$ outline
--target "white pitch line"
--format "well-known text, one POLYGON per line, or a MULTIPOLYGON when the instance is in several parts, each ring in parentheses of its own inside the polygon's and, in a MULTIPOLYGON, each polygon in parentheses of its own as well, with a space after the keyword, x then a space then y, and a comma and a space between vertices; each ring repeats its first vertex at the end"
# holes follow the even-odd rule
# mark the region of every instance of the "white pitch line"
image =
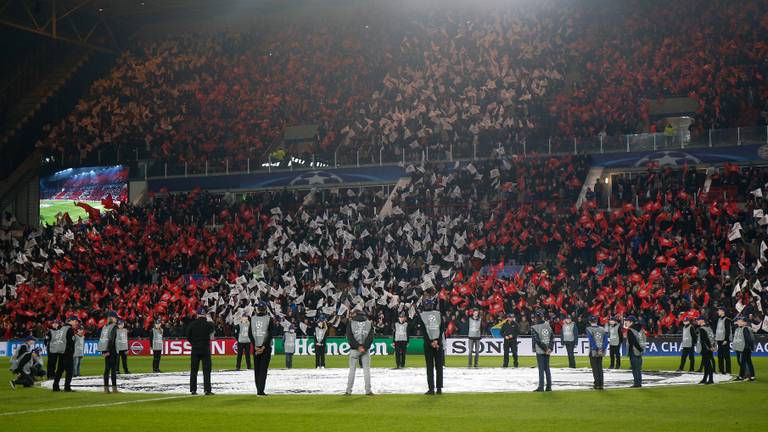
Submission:
POLYGON ((18 415, 39 413, 60 411, 76 409, 91 408, 106 407, 124 405, 138 403, 186 398, 193 397, 193 395, 182 395, 178 396, 174 396, 158 398, 153 398, 106 403, 61 407, 29 410, 10 412, 6 412, 0 413, 0 416, 18 415))

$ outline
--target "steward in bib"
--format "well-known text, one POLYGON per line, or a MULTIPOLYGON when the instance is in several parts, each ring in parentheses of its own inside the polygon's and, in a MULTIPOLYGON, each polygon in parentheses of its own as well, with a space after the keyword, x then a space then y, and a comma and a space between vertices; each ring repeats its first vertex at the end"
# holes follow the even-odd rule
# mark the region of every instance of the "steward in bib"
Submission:
POLYGON ((103 378, 104 389, 105 393, 110 393, 109 386, 109 381, 111 377, 112 390, 117 393, 117 383, 116 385, 118 362, 118 356, 116 347, 117 331, 116 324, 118 317, 117 313, 113 312, 108 312, 107 322, 102 329, 100 335, 98 343, 98 348, 105 362, 103 378))
POLYGON ((268 369, 271 357, 272 342, 274 331, 273 321, 267 311, 267 306, 265 302, 261 301, 257 305, 254 316, 252 316, 250 322, 249 337, 254 350, 254 377, 258 395, 265 396, 265 388, 268 369))
POLYGON ((427 395, 442 394, 443 382, 444 352, 444 339, 445 325, 440 312, 435 309, 435 300, 431 299, 426 299, 423 303, 423 309, 418 316, 420 325, 424 340, 424 352, 426 363, 426 368, 428 388, 427 395))
MULTIPOLYGON (((116 340, 116 345, 123 368, 123 372, 126 374, 130 374, 127 364, 127 353, 129 348, 128 339, 128 330, 125 326, 124 320, 119 319, 117 323, 116 340)), ((118 366, 118 372, 119 370, 119 364, 118 366)))
POLYGON ((550 365, 550 355, 554 346, 554 341, 553 332, 542 311, 537 311, 534 315, 535 324, 531 328, 533 348, 536 354, 539 377, 538 387, 534 390, 535 392, 552 391, 551 387, 552 383, 550 365))
POLYGON ((409 338, 408 329, 409 324, 405 313, 404 311, 399 313, 398 321, 394 323, 393 336, 393 344, 395 352, 396 369, 400 369, 405 367, 405 364, 407 348, 409 338))
POLYGON ((370 348, 373 342, 374 332, 373 324, 368 318, 365 312, 358 310, 353 310, 351 314, 351 318, 347 324, 346 336, 350 346, 349 357, 349 372, 347 385, 345 395, 351 395, 354 384, 356 368, 359 360, 361 364, 364 372, 365 390, 366 395, 374 395, 371 389, 370 366, 371 361, 370 354, 370 348))
POLYGON ((468 367, 472 367, 473 365, 472 358, 474 353, 474 367, 477 369, 480 350, 482 331, 482 318, 480 317, 480 313, 478 309, 473 309, 472 314, 469 318, 468 323, 468 367))
MULTIPOLYGON (((39 359, 39 349, 35 348, 36 339, 30 335, 25 340, 25 344, 19 347, 11 359, 11 364, 10 371, 17 375, 16 379, 10 381, 11 388, 15 390, 17 385, 25 387, 30 387, 34 385, 36 373, 34 368, 39 359)), ((41 371, 43 375, 45 373, 41 371)))
POLYGON ((677 370, 679 372, 684 370, 687 358, 690 358, 690 365, 689 372, 693 372, 695 368, 694 346, 696 345, 697 339, 697 332, 695 328, 692 324, 689 317, 686 316, 683 321, 681 344, 682 351, 680 364, 677 370))
POLYGON ((621 346, 624 340, 624 334, 618 318, 614 316, 611 316, 606 327, 609 337, 609 346, 610 362, 609 369, 621 369, 621 346))
POLYGON ((642 387, 642 373, 643 355, 645 350, 646 338, 641 323, 635 317, 630 315, 625 319, 628 327, 627 337, 628 345, 628 351, 633 378, 633 385, 630 387, 637 388, 642 387))
POLYGON ((56 367, 57 366, 60 354, 63 353, 65 343, 64 340, 64 335, 60 330, 62 323, 57 319, 52 321, 50 325, 51 327, 45 337, 45 344, 48 356, 46 368, 46 379, 54 379, 56 367))
MULTIPOLYGON (((58 330, 59 334, 63 334, 64 342, 64 349, 58 356, 58 363, 55 370, 55 375, 52 389, 55 392, 60 391, 60 381, 64 371, 66 374, 64 392, 72 392, 71 385, 73 374, 73 361, 75 345, 75 330, 78 326, 79 320, 75 316, 71 316, 66 319, 67 323, 58 330)), ((51 345, 54 346, 55 337, 51 342, 51 345)))
POLYGON ((283 343, 285 358, 285 366, 288 370, 292 368, 292 358, 295 352, 296 340, 296 331, 295 327, 292 323, 284 333, 283 338, 283 343))
POLYGON ((578 341, 578 328, 569 315, 565 315, 561 330, 561 340, 566 349, 568 360, 569 368, 576 368, 576 364, 574 350, 578 341))
POLYGON ((321 315, 319 318, 314 330, 314 337, 315 341, 314 345, 315 355, 315 368, 325 368, 326 339, 328 329, 325 317, 321 315))
POLYGON ((736 379, 740 381, 745 379, 754 380, 754 368, 751 357, 751 353, 755 347, 755 340, 752 330, 743 316, 737 316, 735 320, 736 328, 733 335, 733 348, 736 353, 739 366, 739 374, 736 379))
POLYGON ((85 340, 85 332, 82 326, 78 326, 75 336, 75 345, 73 357, 73 376, 77 377, 81 375, 80 370, 82 360, 84 356, 85 340))
POLYGON ((589 343, 589 352, 590 364, 594 378, 593 389, 604 390, 604 382, 603 359, 609 343, 608 339, 608 334, 604 327, 598 325, 598 318, 595 316, 590 316, 589 321, 589 327, 586 328, 586 333, 589 343))
POLYGON ((718 368, 720 374, 731 374, 731 366, 730 345, 732 333, 732 323, 731 319, 727 317, 725 308, 721 306, 718 309, 718 319, 715 331, 715 340, 717 343, 717 348, 718 368))
POLYGON ((153 373, 161 373, 159 367, 161 359, 163 347, 163 332, 162 323, 158 317, 154 323, 151 334, 150 344, 153 354, 153 358, 152 367, 153 373))
POLYGON ((240 370, 243 356, 245 357, 247 369, 251 369, 251 354, 250 325, 250 319, 246 316, 242 316, 239 324, 235 326, 235 336, 237 340, 236 370, 240 370))

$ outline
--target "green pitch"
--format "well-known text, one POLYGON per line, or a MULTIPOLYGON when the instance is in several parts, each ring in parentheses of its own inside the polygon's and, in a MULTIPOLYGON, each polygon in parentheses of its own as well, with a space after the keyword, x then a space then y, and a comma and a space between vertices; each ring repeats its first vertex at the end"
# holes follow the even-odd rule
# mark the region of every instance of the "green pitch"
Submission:
MULTIPOLYGON (((70 217, 73 221, 77 221, 79 217, 84 220, 89 217, 83 208, 74 205, 74 201, 70 200, 40 200, 40 219, 43 224, 52 224, 56 222, 56 213, 69 213, 70 217)), ((104 211, 103 207, 100 201, 82 201, 101 211, 104 211)))
MULTIPOLYGON (((446 382, 448 393, 441 396, 402 395, 352 396, 304 395, 300 396, 274 395, 264 398, 253 395, 186 396, 157 394, 54 393, 40 388, 10 390, 9 360, 3 357, 0 361, 0 422, 5 430, 23 429, 38 431, 57 430, 234 431, 247 430, 270 431, 410 431, 433 430, 462 432, 537 430, 587 431, 602 429, 649 431, 762 430, 768 423, 768 358, 754 358, 758 381, 707 386, 686 386, 598 391, 558 391, 543 393, 450 394, 450 383, 446 382)), ((650 370, 675 370, 679 359, 670 357, 645 358, 644 368, 650 370)), ((161 364, 163 371, 188 370, 188 359, 184 357, 164 357, 161 364)), ((101 375, 102 359, 88 356, 81 367, 84 375, 101 375)), ((131 357, 128 362, 132 372, 151 372, 151 357, 131 357)), ((214 357, 214 369, 233 369, 235 361, 234 357, 214 357)), ((390 357, 373 357, 374 367, 392 367, 394 360, 390 357)), ((328 356, 327 367, 345 367, 347 358, 328 356)), ((294 367, 312 367, 314 358, 294 357, 294 367)), ((463 367, 466 357, 448 357, 448 367, 463 367)), ((499 367, 501 358, 481 358, 481 366, 499 367)), ((424 366, 423 357, 412 355, 407 359, 409 367, 424 366)), ((566 367, 567 359, 552 357, 552 367, 566 367)), ((273 368, 285 365, 280 354, 272 359, 273 368)), ((532 367, 536 359, 523 357, 521 367, 532 367)), ((578 358, 578 367, 587 367, 587 358, 578 358)))

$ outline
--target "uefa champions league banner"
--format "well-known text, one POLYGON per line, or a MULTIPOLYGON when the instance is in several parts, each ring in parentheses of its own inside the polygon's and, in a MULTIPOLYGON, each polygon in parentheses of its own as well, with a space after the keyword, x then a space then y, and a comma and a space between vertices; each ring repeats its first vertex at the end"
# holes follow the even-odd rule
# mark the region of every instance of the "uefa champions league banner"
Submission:
MULTIPOLYGON (((680 337, 671 336, 648 338, 645 356, 680 356, 680 337)), ((163 355, 171 356, 190 355, 191 347, 186 339, 169 339, 164 341, 163 355)), ((211 351, 213 355, 237 355, 237 341, 233 338, 217 338, 211 341, 211 351)), ((503 356, 503 338, 482 338, 480 345, 480 356, 503 356)), ((326 341, 326 355, 347 355, 351 349, 345 337, 329 337, 326 341)), ((467 338, 448 338, 445 342, 446 355, 467 355, 469 346, 467 338)), ((371 348, 371 355, 394 355, 394 349, 391 337, 376 337, 371 348)), ((128 354, 134 356, 148 356, 152 354, 149 339, 130 339, 128 354)), ((310 338, 297 338, 294 355, 315 355, 314 339, 310 338)), ((518 337, 518 355, 525 356, 535 355, 530 336, 518 337)), ((6 342, 0 341, 0 356, 12 356, 24 340, 12 340, 6 342)), ((753 356, 768 357, 768 335, 756 335, 756 348, 753 356)), ((408 354, 423 354, 423 339, 419 337, 410 337, 407 350, 408 354)), ((94 339, 85 341, 85 356, 100 356, 97 348, 98 340, 94 339)), ((580 338, 575 348, 575 356, 587 356, 589 344, 587 338, 580 338)), ((273 340, 272 354, 284 354, 282 338, 278 337, 273 340)), ((553 356, 567 356, 564 346, 558 338, 555 342, 553 356)), ((40 348, 43 355, 48 355, 43 341, 35 345, 40 348)), ((621 351, 626 353, 626 344, 621 351)))
POLYGON ((601 166, 607 169, 616 168, 646 167, 650 163, 657 163, 661 166, 682 166, 686 164, 691 166, 699 164, 713 164, 729 162, 734 163, 745 163, 768 160, 768 145, 746 145, 726 147, 678 149, 626 153, 592 154, 592 163, 596 166, 601 166))
POLYGON ((198 187, 209 190, 250 190, 281 187, 301 187, 306 188, 318 186, 327 186, 349 184, 376 184, 395 183, 402 177, 407 176, 405 169, 398 166, 376 166, 361 168, 337 168, 271 172, 261 172, 246 174, 199 176, 147 179, 147 190, 154 193, 164 190, 171 192, 189 191, 198 187))

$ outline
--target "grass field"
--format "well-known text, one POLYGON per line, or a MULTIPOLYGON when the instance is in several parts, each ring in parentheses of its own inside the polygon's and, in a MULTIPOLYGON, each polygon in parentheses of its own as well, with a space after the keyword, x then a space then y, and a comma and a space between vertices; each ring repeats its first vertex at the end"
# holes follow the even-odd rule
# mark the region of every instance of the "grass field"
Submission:
MULTIPOLYGON (((70 218, 74 221, 77 221, 79 217, 84 220, 89 217, 83 208, 74 205, 74 201, 70 200, 40 200, 40 219, 43 224, 52 224, 56 222, 56 213, 69 213, 70 218)), ((101 211, 103 211, 103 207, 100 201, 82 201, 101 211)))
MULTIPOLYGON (((549 393, 532 393, 450 394, 450 382, 446 382, 446 394, 439 396, 404 395, 350 396, 275 395, 267 397, 233 395, 189 396, 150 394, 55 393, 39 388, 11 390, 9 385, 8 358, 0 359, 0 422, 3 430, 16 430, 13 425, 34 431, 87 429, 208 431, 212 430, 373 431, 416 431, 425 430, 458 431, 576 430, 665 431, 765 430, 768 420, 768 358, 754 358, 758 381, 750 383, 735 382, 711 386, 684 386, 598 391, 556 391, 549 393)), ((643 367, 648 370, 674 370, 679 362, 675 357, 648 357, 643 367)), ((163 371, 188 371, 188 357, 165 357, 160 365, 163 371)), ((128 364, 132 372, 151 372, 151 357, 131 357, 128 364)), ((102 359, 90 357, 84 360, 81 371, 85 375, 101 375, 102 359)), ((214 357, 214 369, 232 369, 235 362, 233 357, 214 357)), ((347 357, 328 356, 327 367, 346 367, 347 357)), ((394 360, 390 357, 373 357, 373 367, 392 367, 394 360)), ((294 367, 312 367, 314 359, 309 357, 294 357, 294 367)), ((448 367, 464 367, 466 357, 448 357, 448 367)), ((423 356, 408 356, 408 367, 424 366, 423 356)), ((481 358, 481 366, 499 367, 501 358, 481 358)), ((553 356, 552 367, 566 367, 567 359, 553 356)), ((281 355, 272 359, 273 368, 285 365, 281 355)), ((533 366, 536 359, 523 357, 521 367, 533 366)), ((587 358, 578 358, 578 367, 587 367, 587 358)))

